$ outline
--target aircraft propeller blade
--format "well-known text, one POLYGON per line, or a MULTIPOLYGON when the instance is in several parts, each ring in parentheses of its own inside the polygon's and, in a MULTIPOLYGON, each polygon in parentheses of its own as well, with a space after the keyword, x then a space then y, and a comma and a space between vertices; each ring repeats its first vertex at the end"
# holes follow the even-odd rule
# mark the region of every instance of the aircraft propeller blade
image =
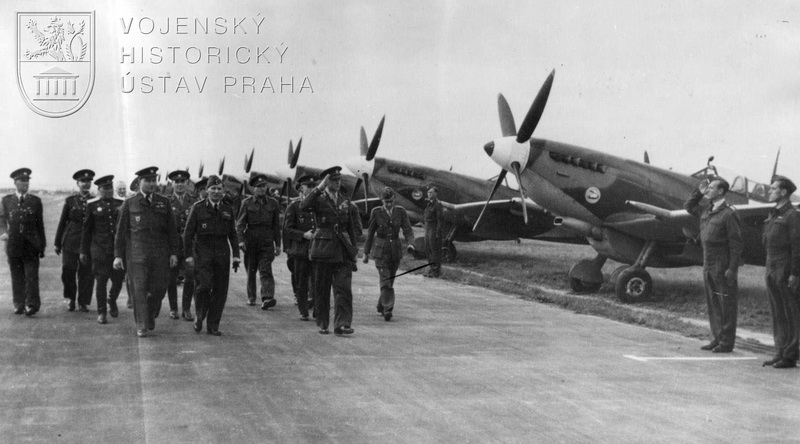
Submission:
POLYGON ((649 155, 647 151, 644 151, 644 163, 646 164, 650 164, 650 160, 649 155))
POLYGON ((498 109, 500 120, 501 130, 504 138, 517 135, 517 132, 513 114, 508 103, 502 94, 498 94, 498 109))
POLYGON ((354 200, 358 190, 361 185, 363 181, 363 179, 362 178, 358 178, 356 183, 355 184, 351 194, 350 201, 354 200))
MULTIPOLYGON (((288 182, 286 181, 284 181, 279 197, 281 202, 283 201, 283 197, 286 193, 288 189, 288 182)), ((288 197, 287 200, 288 202, 288 197)))
POLYGON ((287 164, 291 164, 294 155, 293 152, 293 145, 291 140, 290 140, 287 158, 287 164))
POLYGON ((519 186, 520 195, 522 200, 522 205, 524 222, 527 226, 528 222, 528 217, 527 206, 525 202, 526 199, 520 175, 520 166, 518 162, 512 162, 511 166, 512 166, 517 182, 519 186))
MULTIPOLYGON (((290 158, 290 162, 289 164, 290 168, 294 169, 296 166, 298 162, 301 148, 302 140, 302 136, 299 141, 296 149, 293 156, 290 158)), ((290 145, 291 147, 291 143, 290 141, 290 145)))
POLYGON ((473 227, 472 231, 476 230, 489 203, 492 199, 494 194, 498 190, 506 176, 507 172, 504 168, 500 173, 496 180, 492 190, 480 214, 473 227))
POLYGON ((370 161, 374 158, 378 148, 382 135, 383 128, 385 120, 385 114, 381 120, 375 134, 372 139, 366 155, 366 160, 370 161))
POLYGON ((780 148, 779 146, 774 164, 771 177, 770 176, 771 182, 772 182, 777 174, 777 170, 780 153, 780 148))
POLYGON ((365 202, 364 201, 365 215, 368 211, 368 207, 369 189, 369 175, 366 173, 362 173, 363 182, 364 186, 364 190, 365 202))
POLYGON ((292 178, 288 177, 286 181, 287 191, 287 198, 291 198, 292 191, 292 178))
POLYGON ((225 163, 225 157, 223 157, 220 163, 218 171, 219 176, 221 177, 223 174, 225 163))
POLYGON ((246 155, 245 166, 245 173, 249 173, 252 167, 252 163, 253 161, 255 148, 253 148, 248 158, 246 155))
POLYGON ((369 145, 364 127, 362 125, 360 132, 360 155, 366 157, 369 147, 369 145))
POLYGON ((204 165, 202 161, 201 161, 199 166, 198 173, 198 181, 200 177, 201 178, 202 178, 204 169, 204 165))
POLYGON ((516 141, 519 143, 527 142, 531 137, 539 122, 548 99, 554 76, 554 69, 545 81, 536 97, 518 131, 516 141))

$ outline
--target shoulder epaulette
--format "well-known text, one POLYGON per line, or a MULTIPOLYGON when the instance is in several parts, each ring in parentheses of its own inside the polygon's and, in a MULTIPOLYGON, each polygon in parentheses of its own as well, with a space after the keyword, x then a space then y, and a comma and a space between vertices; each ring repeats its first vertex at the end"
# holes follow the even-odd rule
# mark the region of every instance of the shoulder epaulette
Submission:
POLYGON ((98 196, 88 200, 87 199, 87 204, 99 201, 101 198, 98 196))

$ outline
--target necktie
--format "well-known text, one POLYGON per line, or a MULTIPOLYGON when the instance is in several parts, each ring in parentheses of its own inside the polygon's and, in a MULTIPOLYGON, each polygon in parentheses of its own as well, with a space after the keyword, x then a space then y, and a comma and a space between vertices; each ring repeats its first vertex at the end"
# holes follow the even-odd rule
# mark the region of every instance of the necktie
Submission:
POLYGON ((24 202, 24 195, 20 195, 19 202, 20 207, 24 202))

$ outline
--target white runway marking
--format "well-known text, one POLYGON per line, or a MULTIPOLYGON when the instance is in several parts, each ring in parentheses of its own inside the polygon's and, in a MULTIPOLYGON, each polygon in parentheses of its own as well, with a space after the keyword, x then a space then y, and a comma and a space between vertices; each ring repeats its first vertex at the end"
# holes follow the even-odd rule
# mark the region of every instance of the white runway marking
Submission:
POLYGON ((623 355, 624 357, 641 362, 660 360, 675 361, 723 361, 746 360, 755 360, 759 358, 755 357, 641 357, 633 355, 623 355))

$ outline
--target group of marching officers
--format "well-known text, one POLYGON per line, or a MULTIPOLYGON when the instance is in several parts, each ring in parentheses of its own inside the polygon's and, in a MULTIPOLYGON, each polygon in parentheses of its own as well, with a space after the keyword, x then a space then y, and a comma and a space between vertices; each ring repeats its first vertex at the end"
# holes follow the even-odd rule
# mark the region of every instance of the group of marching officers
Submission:
MULTIPOLYGON (((261 309, 268 310, 276 305, 272 261, 286 248, 296 303, 303 322, 314 316, 320 334, 330 334, 330 294, 334 296, 333 334, 353 334, 352 272, 356 270, 357 240, 363 231, 358 210, 341 188, 341 167, 331 167, 317 176, 306 175, 298 179, 296 187, 301 197, 288 205, 281 223, 281 204, 269 194, 267 176, 257 175, 248 182, 253 194, 241 201, 226 194, 222 179, 214 175, 195 182, 196 197, 186 191, 190 175, 187 171, 171 171, 172 192, 168 197, 158 193, 158 167, 140 169, 130 189, 135 193, 127 197, 124 182, 118 182, 115 196, 113 174, 95 179, 95 173, 87 168, 73 174, 79 191, 66 199, 56 232, 55 251, 62 259, 63 294, 70 311, 87 312, 95 289, 99 325, 119 315, 117 300, 123 285, 127 285, 128 307, 132 308, 138 337, 147 337, 155 327, 165 293, 169 298, 170 318, 191 321, 196 332, 202 332, 204 324, 209 335, 220 336, 219 326, 227 297, 230 269, 238 271, 242 251, 247 272, 247 304, 256 305, 256 275, 260 280, 261 309), (89 193, 93 179, 99 193, 96 198, 89 193), (182 282, 183 290, 179 316, 178 285, 182 282), (195 303, 195 314, 191 312, 192 299, 195 303)), ((46 247, 41 199, 28 193, 31 170, 22 167, 11 174, 17 192, 3 197, 0 207, 0 240, 5 241, 11 273, 14 313, 32 316, 40 309, 38 266, 46 247)), ((383 205, 372 209, 364 251, 364 264, 372 257, 380 275, 377 310, 389 322, 394 308, 394 280, 403 252, 399 235, 402 230, 409 252, 414 252, 414 236, 405 209, 394 205, 394 192, 388 187, 381 194, 383 205)), ((432 234, 425 245, 439 246, 441 210, 434 188, 426 223, 432 234)), ((439 276, 438 262, 427 275, 439 276)))

